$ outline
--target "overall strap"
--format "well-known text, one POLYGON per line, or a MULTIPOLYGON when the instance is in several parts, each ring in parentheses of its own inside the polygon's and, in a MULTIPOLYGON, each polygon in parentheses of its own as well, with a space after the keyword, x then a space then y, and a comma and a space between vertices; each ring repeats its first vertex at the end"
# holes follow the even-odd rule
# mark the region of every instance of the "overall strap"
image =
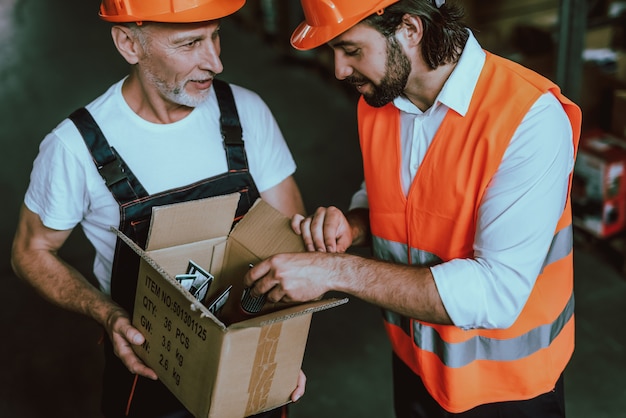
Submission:
POLYGON ((232 90, 229 84, 220 80, 214 79, 213 82, 221 115, 220 118, 221 131, 227 158, 228 168, 230 172, 243 170, 248 171, 248 166, 243 139, 243 133, 232 90))
MULTIPOLYGON (((113 147, 110 146, 100 128, 87 109, 81 108, 71 114, 69 118, 75 124, 82 136, 91 154, 98 171, 118 203, 124 204, 149 195, 139 181, 113 147)), ((228 83, 220 80, 213 81, 220 110, 220 127, 227 159, 228 168, 229 172, 242 171, 248 171, 248 165, 242 135, 242 129, 231 88, 228 83)))
POLYGON ((147 192, 123 160, 117 153, 114 148, 110 146, 100 128, 87 109, 81 108, 71 114, 69 118, 75 124, 82 136, 91 154, 98 171, 116 200, 120 205, 137 199, 138 198, 148 196, 147 192))

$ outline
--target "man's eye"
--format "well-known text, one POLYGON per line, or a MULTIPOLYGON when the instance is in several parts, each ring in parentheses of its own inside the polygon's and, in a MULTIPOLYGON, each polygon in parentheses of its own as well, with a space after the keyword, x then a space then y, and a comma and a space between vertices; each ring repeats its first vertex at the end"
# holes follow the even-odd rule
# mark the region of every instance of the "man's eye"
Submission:
POLYGON ((344 53, 348 56, 355 56, 359 54, 361 50, 359 49, 352 49, 348 50, 344 50, 344 53))

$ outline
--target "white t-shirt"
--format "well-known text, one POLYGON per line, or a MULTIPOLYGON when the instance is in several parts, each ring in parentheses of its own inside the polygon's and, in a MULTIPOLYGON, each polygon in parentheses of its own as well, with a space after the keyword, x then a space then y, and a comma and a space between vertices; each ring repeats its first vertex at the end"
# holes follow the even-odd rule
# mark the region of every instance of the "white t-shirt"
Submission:
MULTIPOLYGON (((219 109, 213 88, 209 98, 182 120, 169 124, 157 124, 146 121, 133 112, 122 96, 121 90, 123 79, 86 107, 100 127, 108 142, 120 155, 150 195, 193 183, 227 171, 226 156, 219 128, 219 109)), ((110 292, 110 277, 116 238, 109 228, 119 226, 119 207, 104 183, 78 130, 69 119, 65 119, 43 140, 31 174, 30 184, 25 197, 25 205, 40 217, 44 225, 51 229, 68 230, 81 223, 86 236, 95 247, 94 273, 103 291, 110 292)), ((256 93, 235 85, 231 85, 241 123, 250 172, 260 192, 270 189, 295 172, 295 163, 275 119, 266 104, 256 93)))

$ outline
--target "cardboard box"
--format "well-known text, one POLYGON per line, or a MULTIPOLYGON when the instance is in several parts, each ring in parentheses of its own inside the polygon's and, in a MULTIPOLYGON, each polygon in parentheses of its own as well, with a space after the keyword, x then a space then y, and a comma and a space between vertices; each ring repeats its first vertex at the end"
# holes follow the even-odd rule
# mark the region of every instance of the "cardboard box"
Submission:
POLYGON ((288 403, 296 385, 304 354, 312 313, 347 303, 347 299, 329 299, 300 304, 266 304, 258 315, 239 322, 229 323, 238 311, 243 290, 243 277, 250 265, 277 253, 304 251, 301 238, 291 231, 288 219, 260 199, 242 220, 230 231, 239 195, 224 196, 154 208, 146 251, 142 250, 118 231, 118 235, 141 256, 133 323, 146 336, 146 342, 135 351, 143 361, 157 372, 160 379, 177 398, 197 417, 241 418, 288 403), (176 275, 185 272, 190 259, 215 276, 207 295, 209 299, 232 285, 231 292, 219 319, 175 280, 176 275))
POLYGON ((626 141, 601 131, 594 131, 582 136, 575 165, 572 192, 573 221, 575 225, 591 233, 598 238, 607 238, 625 229, 626 225, 626 141))

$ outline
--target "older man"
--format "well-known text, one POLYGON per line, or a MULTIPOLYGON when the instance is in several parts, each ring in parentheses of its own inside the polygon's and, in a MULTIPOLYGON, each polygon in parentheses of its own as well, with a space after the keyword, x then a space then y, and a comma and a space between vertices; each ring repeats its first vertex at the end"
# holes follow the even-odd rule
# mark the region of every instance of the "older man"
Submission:
MULTIPOLYGON (((143 344, 145 338, 131 323, 138 264, 138 258, 123 245, 119 245, 109 227, 115 226, 140 245, 144 245, 152 207, 236 192, 242 193, 236 217, 242 217, 259 196, 288 216, 305 213, 300 193, 292 176, 295 164, 273 115, 259 96, 244 88, 219 81, 215 78, 223 69, 220 59, 220 19, 240 9, 246 0, 200 0, 194 1, 144 0, 102 0, 100 18, 113 23, 111 34, 116 48, 130 66, 130 73, 95 100, 60 123, 43 141, 31 175, 13 246, 12 262, 16 273, 51 301, 67 309, 90 316, 104 327, 108 338, 102 407, 106 417, 131 417, 191 416, 157 379, 157 375, 134 354, 131 346, 143 344), (79 223, 96 250, 94 272, 100 285, 96 288, 56 254, 79 223)), ((303 374, 292 398, 299 398, 304 392, 303 374)), ((281 409, 262 416, 281 416, 281 409)))

